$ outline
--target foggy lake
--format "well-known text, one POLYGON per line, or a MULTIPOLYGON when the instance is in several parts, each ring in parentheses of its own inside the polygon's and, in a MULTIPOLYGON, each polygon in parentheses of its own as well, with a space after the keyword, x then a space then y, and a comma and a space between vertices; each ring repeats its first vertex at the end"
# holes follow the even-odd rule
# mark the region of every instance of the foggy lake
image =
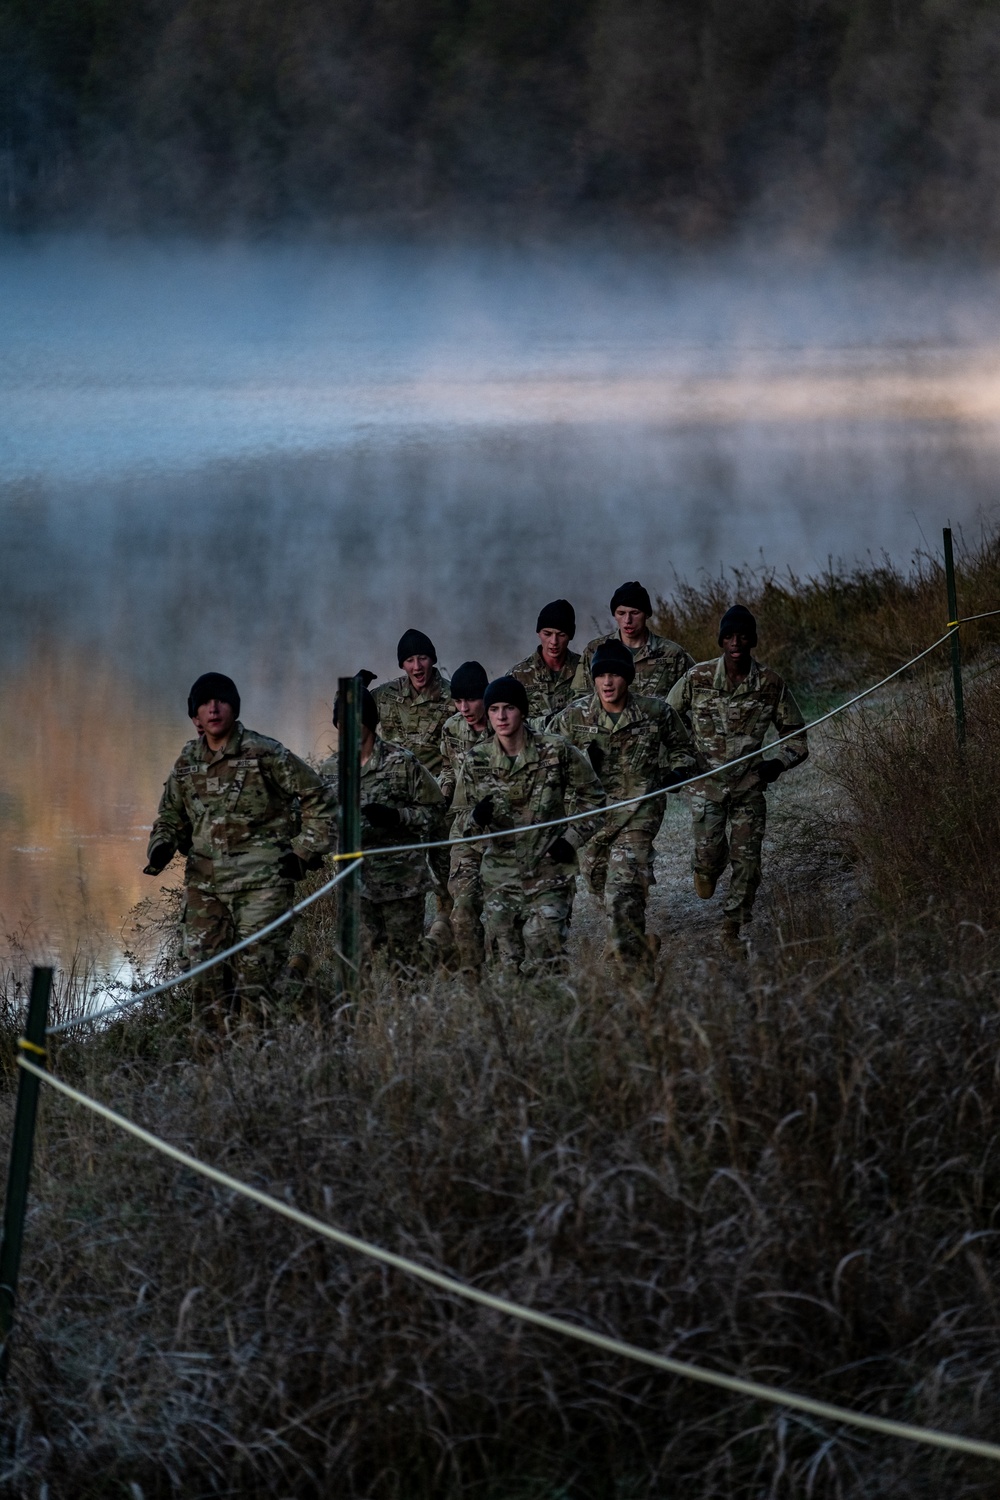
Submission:
POLYGON ((244 722, 308 755, 325 754, 336 676, 363 667, 392 675, 398 634, 413 624, 432 635, 445 669, 476 656, 495 674, 532 648, 538 606, 561 594, 575 602, 581 643, 606 623, 609 594, 627 577, 669 595, 674 579, 754 561, 806 573, 884 552, 903 564, 922 545, 936 546, 945 520, 970 529, 994 521, 1000 421, 1000 304, 996 272, 945 265, 771 256, 760 250, 683 256, 589 245, 519 249, 368 244, 319 247, 154 245, 66 238, 0 245, 0 703, 5 751, 0 778, 0 915, 31 955, 69 957, 77 943, 100 961, 118 949, 125 913, 154 884, 138 874, 161 783, 189 730, 184 701, 191 680, 211 667, 231 673, 242 689, 244 722))

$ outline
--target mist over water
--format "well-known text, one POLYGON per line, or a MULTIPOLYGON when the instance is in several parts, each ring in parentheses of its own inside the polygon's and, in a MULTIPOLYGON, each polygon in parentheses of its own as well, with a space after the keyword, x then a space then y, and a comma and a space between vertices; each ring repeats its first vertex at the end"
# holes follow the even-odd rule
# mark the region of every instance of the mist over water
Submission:
POLYGON ((779 263, 747 253, 674 260, 581 246, 528 251, 372 245, 334 248, 145 246, 74 239, 8 244, 0 250, 0 657, 6 760, 0 779, 0 910, 9 930, 27 915, 34 942, 68 951, 88 910, 95 930, 111 932, 146 885, 137 873, 160 785, 189 729, 183 706, 190 681, 211 666, 233 673, 244 696, 243 720, 306 754, 324 753, 336 676, 363 667, 395 673, 395 639, 410 624, 430 632, 446 669, 473 655, 497 673, 531 649, 537 607, 560 594, 575 601, 582 641, 605 624, 611 590, 627 576, 669 594, 674 578, 757 560, 806 572, 884 552, 904 563, 945 522, 972 527, 994 516, 1000 423, 1000 301, 994 272, 842 260, 779 263))

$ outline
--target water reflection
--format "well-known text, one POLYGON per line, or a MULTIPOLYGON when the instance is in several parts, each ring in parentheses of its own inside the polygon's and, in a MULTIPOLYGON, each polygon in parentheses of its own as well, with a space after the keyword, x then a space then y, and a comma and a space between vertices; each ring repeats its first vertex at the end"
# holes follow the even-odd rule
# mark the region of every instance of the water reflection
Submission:
POLYGON ((561 594, 575 601, 582 636, 605 623, 610 590, 626 576, 668 593, 674 577, 760 557, 801 571, 883 550, 903 560, 947 520, 971 525, 994 510, 1000 389, 988 278, 948 285, 946 278, 871 275, 859 289, 841 269, 788 282, 759 277, 753 297, 732 268, 612 277, 578 265, 471 263, 385 255, 373 263, 239 252, 226 259, 59 247, 0 255, 0 400, 0 700, 5 756, 0 772, 0 917, 38 953, 68 954, 84 939, 100 964, 119 950, 122 915, 153 884, 139 875, 145 836, 165 774, 189 730, 183 707, 189 682, 209 667, 229 671, 242 688, 245 722, 309 755, 326 753, 335 677, 364 665, 384 676, 395 671, 394 640, 411 623, 432 634, 445 667, 473 655, 498 672, 530 649, 538 604, 561 594))

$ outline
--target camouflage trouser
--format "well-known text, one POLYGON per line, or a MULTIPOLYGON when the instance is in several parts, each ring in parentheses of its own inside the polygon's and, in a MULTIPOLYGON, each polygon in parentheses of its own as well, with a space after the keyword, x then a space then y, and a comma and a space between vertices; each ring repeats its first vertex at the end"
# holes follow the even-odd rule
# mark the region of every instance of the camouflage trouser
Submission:
POLYGON ((519 968, 524 974, 536 974, 558 969, 564 954, 572 900, 572 882, 565 880, 538 889, 519 883, 484 886, 483 923, 488 944, 495 945, 500 968, 511 970, 519 968))
POLYGON ((653 882, 652 847, 654 833, 648 829, 626 829, 616 836, 607 851, 607 871, 604 890, 604 902, 608 920, 610 953, 619 961, 648 964, 649 952, 646 943, 646 907, 649 888, 653 882))
MULTIPOLYGON (((589 889, 599 897, 605 897, 608 874, 610 845, 601 838, 594 838, 579 852, 580 870, 589 889)), ((650 845, 654 842, 663 820, 665 809, 663 802, 654 801, 645 805, 649 811, 643 820, 644 826, 642 837, 647 837, 650 845)), ((622 830, 628 833, 631 838, 632 830, 622 830)), ((650 878, 646 884, 652 883, 650 878)))
POLYGON ((482 922, 483 902, 483 890, 481 876, 482 850, 474 845, 458 845, 451 849, 450 871, 448 888, 452 901, 451 924, 461 968, 478 970, 484 961, 484 935, 482 922))
MULTIPOLYGON (((452 906, 452 897, 450 893, 450 872, 452 848, 445 846, 428 850, 427 859, 432 878, 434 893, 440 909, 450 913, 452 906)), ((445 837, 444 829, 434 836, 445 837)))
POLYGON ((370 961, 374 953, 384 949, 390 964, 408 967, 419 966, 424 963, 423 930, 425 898, 422 894, 377 902, 362 896, 361 905, 362 936, 366 960, 370 961))
MULTIPOLYGON (((280 916, 293 902, 293 885, 288 881, 276 885, 228 894, 210 893, 193 886, 186 887, 182 923, 182 939, 187 966, 191 968, 223 951, 280 916)), ((234 1007, 238 998, 247 1012, 259 1014, 264 1006, 274 998, 276 984, 287 962, 293 922, 287 922, 263 940, 248 946, 229 963, 218 964, 194 981, 195 1003, 199 1009, 234 1007)))
POLYGON ((691 795, 694 840, 693 871, 717 881, 729 861, 733 870, 723 907, 723 915, 744 925, 751 920, 753 903, 761 881, 761 852, 766 823, 766 798, 758 785, 746 790, 724 790, 716 797, 707 798, 701 791, 691 795))

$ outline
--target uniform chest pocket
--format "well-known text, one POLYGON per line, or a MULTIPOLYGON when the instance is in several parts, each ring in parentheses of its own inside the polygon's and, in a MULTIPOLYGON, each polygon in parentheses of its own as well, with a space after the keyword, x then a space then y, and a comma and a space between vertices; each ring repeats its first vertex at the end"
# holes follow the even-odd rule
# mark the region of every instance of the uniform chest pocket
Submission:
POLYGON ((727 725, 725 713, 717 713, 713 705, 705 703, 695 704, 692 711, 693 726, 699 737, 710 738, 720 734, 725 735, 727 729, 727 725))
POLYGON ((770 718, 770 705, 758 699, 734 700, 730 707, 729 721, 732 730, 752 737, 764 734, 770 718))

